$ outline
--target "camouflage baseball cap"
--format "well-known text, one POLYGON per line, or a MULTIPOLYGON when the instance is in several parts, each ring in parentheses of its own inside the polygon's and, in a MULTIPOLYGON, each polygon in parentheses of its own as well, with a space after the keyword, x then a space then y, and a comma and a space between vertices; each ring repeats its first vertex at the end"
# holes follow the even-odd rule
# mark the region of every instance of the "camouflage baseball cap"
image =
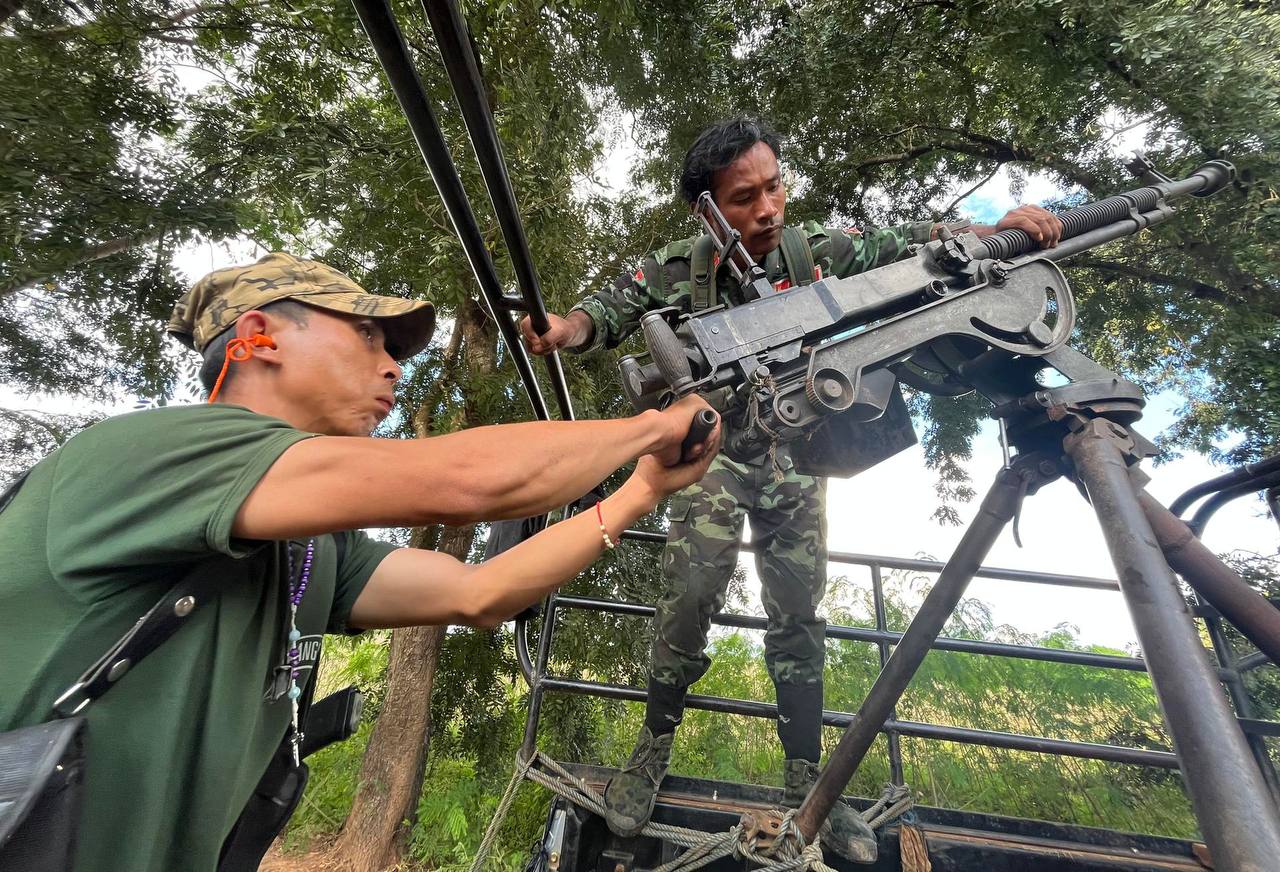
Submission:
POLYGON ((429 342, 434 326, 434 306, 429 302, 370 294, 344 274, 322 263, 301 259, 285 253, 272 252, 251 265, 219 269, 202 278, 175 305, 166 331, 185 344, 201 353, 209 342, 232 325, 243 313, 280 300, 289 299, 330 311, 380 319, 385 333, 388 351, 399 361, 419 353, 429 342))

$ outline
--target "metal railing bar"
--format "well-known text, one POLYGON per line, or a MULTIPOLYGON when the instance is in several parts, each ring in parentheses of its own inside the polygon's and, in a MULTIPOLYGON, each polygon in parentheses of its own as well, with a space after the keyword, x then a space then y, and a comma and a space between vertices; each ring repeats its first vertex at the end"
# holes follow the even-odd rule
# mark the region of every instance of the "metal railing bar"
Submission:
MULTIPOLYGON (((873 605, 877 631, 888 632, 887 615, 883 591, 883 582, 880 564, 873 564, 870 568, 872 581, 873 605)), ((901 785, 905 783, 899 736, 896 732, 886 731, 891 780, 895 784, 901 785)), ((885 668, 890 656, 890 645, 886 642, 880 642, 877 647, 881 671, 885 668)), ((896 707, 890 714, 890 718, 897 720, 896 707)))
POLYGON ((393 12, 387 0, 353 0, 354 7, 402 110, 470 264, 485 302, 491 310, 530 401, 534 415, 543 420, 550 420, 550 414, 524 346, 511 319, 500 314, 500 302, 504 295, 495 269, 459 175, 393 12))
POLYGON ((1280 737, 1280 722, 1271 721, 1252 718, 1242 717, 1238 719, 1242 729, 1248 734, 1257 736, 1276 737, 1280 737))
POLYGON ((1176 516, 1182 516, 1193 503, 1205 496, 1255 480, 1276 471, 1280 471, 1280 454, 1252 463, 1248 463, 1226 473, 1190 488, 1169 504, 1169 510, 1176 516))
MULTIPOLYGON (((938 650, 1103 668, 1145 672, 1146 666, 1141 658, 1011 644, 940 637, 932 648, 938 650)), ((653 617, 654 607, 640 603, 618 602, 588 597, 561 595, 557 598, 557 606, 639 617, 653 617)), ((894 645, 903 637, 896 631, 828 624, 825 636, 836 640, 894 645)), ((711 617, 712 622, 719 625, 744 629, 763 630, 767 628, 767 618, 723 613, 711 617)))
MULTIPOLYGON (((1039 737, 1020 734, 897 720, 885 722, 883 729, 918 738, 957 742, 1009 749, 1171 769, 1179 768, 1176 755, 1170 752, 1039 737)), ((645 701, 644 689, 611 684, 555 678, 543 678, 541 684, 544 690, 639 702, 645 701)), ((686 705, 691 708, 776 720, 777 710, 774 704, 702 695, 691 694, 686 697, 686 705)), ((853 718, 852 714, 824 710, 823 721, 826 726, 846 728, 853 718)))
POLYGON ((1237 670, 1242 673, 1251 671, 1261 666, 1266 665, 1273 661, 1264 653, 1259 651, 1242 658, 1236 662, 1236 666, 1237 670))
MULTIPOLYGON (((982 567, 974 576, 979 578, 1113 591, 1119 591, 1119 585, 1113 580, 1093 577, 1037 572, 1028 570, 982 567)), ((839 551, 831 551, 828 556, 829 562, 867 566, 878 565, 887 569, 928 572, 939 572, 945 564, 938 561, 839 551)), ((621 539, 658 544, 666 543, 666 534, 662 532, 635 530, 626 530, 621 539)), ((740 546, 744 552, 755 552, 751 542, 745 542, 740 546)))
MULTIPOLYGON (((516 201, 476 56, 473 51, 469 30, 453 0, 423 0, 423 7, 432 29, 475 153, 510 259, 523 302, 521 308, 529 313, 535 330, 542 334, 549 328, 539 280, 516 201)), ((550 379, 563 419, 571 420, 574 416, 566 380, 559 356, 554 353, 544 358, 550 379)), ((509 298, 503 296, 490 302, 497 308, 505 308, 509 298)), ((506 315, 494 315, 509 320, 506 315)))

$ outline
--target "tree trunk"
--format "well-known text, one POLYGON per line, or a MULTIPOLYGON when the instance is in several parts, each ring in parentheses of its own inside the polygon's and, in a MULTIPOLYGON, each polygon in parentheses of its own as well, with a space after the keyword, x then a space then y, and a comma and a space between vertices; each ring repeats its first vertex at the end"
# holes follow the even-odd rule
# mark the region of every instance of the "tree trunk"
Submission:
MULTIPOLYGON (((140 236, 116 238, 84 249, 68 262, 59 266, 57 272, 61 272, 75 267, 111 256, 135 247, 152 243, 162 236, 161 230, 140 236)), ((0 297, 9 296, 52 279, 56 272, 51 274, 21 277, 6 286, 0 287, 0 297)), ((4 18, 5 4, 13 0, 0 0, 0 23, 4 18)))
MULTIPOLYGON (((444 626, 398 628, 392 635, 385 699, 363 759, 355 800, 334 848, 334 859, 352 872, 375 872, 398 864, 408 832, 401 832, 403 822, 412 819, 416 811, 429 741, 431 696, 439 654, 448 628, 444 626)), ((474 525, 445 529, 438 549, 464 560, 469 552, 475 532, 474 525)))
MULTIPOLYGON (((415 627, 398 629, 392 635, 385 700, 363 758, 355 800, 333 850, 332 858, 340 867, 356 872, 376 872, 399 864, 414 820, 424 774, 430 736, 430 701, 439 655, 447 627, 415 627)), ((452 374, 455 355, 461 352, 465 367, 464 379, 490 374, 497 365, 492 325, 486 322, 484 313, 473 303, 460 307, 445 369, 452 374)), ((436 549, 465 562, 475 537, 475 525, 443 528, 436 549)), ((425 407, 416 414, 413 427, 420 438, 432 431, 425 407)), ((410 547, 430 547, 428 530, 416 530, 410 547)), ((467 427, 481 425, 477 411, 468 407, 463 416, 467 427)))

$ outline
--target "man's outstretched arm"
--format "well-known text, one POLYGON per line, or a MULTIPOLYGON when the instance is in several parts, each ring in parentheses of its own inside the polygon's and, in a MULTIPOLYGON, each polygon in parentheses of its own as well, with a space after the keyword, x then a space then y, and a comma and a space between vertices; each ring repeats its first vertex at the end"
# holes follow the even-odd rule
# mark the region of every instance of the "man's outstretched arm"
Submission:
MULTIPOLYGON (((590 510, 555 525, 485 563, 463 564, 447 554, 415 549, 401 549, 386 556, 378 566, 352 608, 349 626, 365 629, 444 623, 492 627, 542 598, 591 564, 605 548, 595 510, 590 510)), ((701 478, 714 454, 714 446, 698 460, 667 469, 652 457, 641 458, 632 477, 601 503, 601 513, 612 541, 617 541, 622 531, 640 517, 652 511, 662 497, 701 478)))
POLYGON ((536 332, 528 315, 521 319, 519 327, 526 345, 533 354, 544 356, 558 350, 580 353, 603 348, 615 348, 639 327, 643 315, 649 311, 669 305, 670 301, 650 285, 651 277, 647 277, 642 269, 632 273, 624 273, 608 286, 583 298, 564 318, 548 312, 548 330, 541 334, 536 332))
POLYGON ((367 527, 418 526, 435 523, 454 525, 478 521, 525 517, 540 514, 575 500, 624 464, 644 454, 656 453, 664 463, 675 464, 694 415, 708 405, 692 396, 664 410, 611 421, 533 422, 485 427, 419 440, 319 437, 301 441, 284 452, 241 505, 232 528, 233 536, 258 540, 278 540, 367 527))

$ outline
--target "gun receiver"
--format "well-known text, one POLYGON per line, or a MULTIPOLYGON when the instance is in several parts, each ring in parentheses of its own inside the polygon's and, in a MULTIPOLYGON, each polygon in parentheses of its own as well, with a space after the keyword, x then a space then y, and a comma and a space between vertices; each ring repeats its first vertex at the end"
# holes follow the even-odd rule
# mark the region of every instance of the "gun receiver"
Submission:
MULTIPOLYGON (((916 441, 897 382, 933 394, 957 396, 978 390, 1008 418, 1012 404, 1049 402, 1038 376, 1043 369, 1054 368, 1070 383, 1112 381, 1119 416, 1137 420, 1144 401, 1138 388, 1067 347, 1077 314, 1070 286, 1055 262, 1166 220, 1175 213, 1169 201, 1188 195, 1205 197, 1225 187, 1235 172, 1226 161, 1211 161, 1178 182, 1163 177, 1140 155, 1131 167, 1149 185, 1063 212, 1064 233, 1057 248, 1041 251, 1023 230, 1005 230, 984 238, 942 229, 937 240, 918 247, 903 260, 855 276, 825 279, 777 292, 745 250, 738 235, 704 192, 697 211, 719 257, 742 287, 748 303, 685 315, 673 307, 647 313, 642 322, 651 360, 647 363, 629 355, 620 362, 625 392, 638 409, 657 407, 692 392, 701 393, 726 421, 725 453, 739 461, 759 456, 772 445, 807 437, 796 462, 814 474, 851 475, 916 441)), ((1019 431, 1016 414, 1007 421, 1010 439, 1023 451, 1032 448, 1033 436, 1019 431)))

